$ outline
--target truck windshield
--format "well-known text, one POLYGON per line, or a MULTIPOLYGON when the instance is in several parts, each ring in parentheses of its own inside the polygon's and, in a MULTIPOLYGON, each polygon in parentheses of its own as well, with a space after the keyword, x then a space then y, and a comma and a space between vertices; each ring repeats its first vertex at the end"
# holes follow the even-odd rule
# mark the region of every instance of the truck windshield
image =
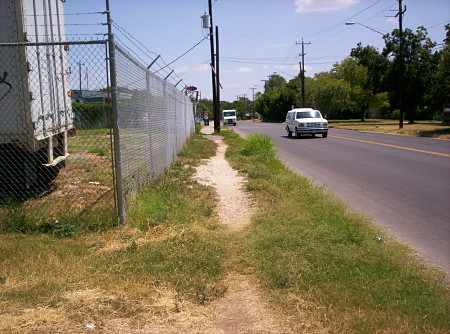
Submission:
POLYGON ((225 117, 235 116, 235 111, 227 111, 229 112, 224 112, 223 115, 225 117))
POLYGON ((321 116, 320 112, 316 111, 303 111, 301 112, 297 112, 296 117, 297 119, 304 118, 321 118, 321 116))

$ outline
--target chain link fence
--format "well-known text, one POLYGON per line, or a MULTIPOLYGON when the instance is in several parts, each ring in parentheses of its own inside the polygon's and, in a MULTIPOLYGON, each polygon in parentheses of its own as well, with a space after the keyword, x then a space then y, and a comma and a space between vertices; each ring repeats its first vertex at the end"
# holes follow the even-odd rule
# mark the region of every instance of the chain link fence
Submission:
POLYGON ((111 100, 107 91, 108 81, 106 41, 95 44, 59 44, 33 43, 5 46, 0 47, 0 70, 4 75, 0 88, 0 215, 5 221, 19 218, 33 223, 26 225, 27 230, 61 222, 83 219, 95 222, 110 220, 115 214, 111 120, 112 113, 111 100))
POLYGON ((186 141, 195 130, 193 106, 189 98, 173 85, 153 74, 122 48, 117 45, 116 50, 116 60, 118 96, 118 121, 120 138, 122 171, 125 195, 138 189, 150 179, 154 179, 168 168, 186 141))
POLYGON ((91 228, 101 225, 117 223, 117 208, 124 205, 117 193, 122 192, 127 200, 145 184, 165 171, 173 161, 185 142, 195 130, 193 106, 189 98, 172 84, 152 73, 118 45, 115 49, 117 90, 117 101, 113 101, 109 76, 109 57, 107 41, 69 43, 45 42, 0 44, 0 231, 54 230, 66 222, 75 224, 81 220, 91 228), (114 133, 113 120, 114 104, 117 114, 117 126, 114 133), (115 149, 120 152, 119 161, 115 161, 115 149), (117 189, 117 184, 123 184, 123 189, 117 189), (116 177, 121 177, 121 182, 116 182, 116 177), (122 166, 119 174, 117 169, 118 165, 122 166), (17 220, 23 221, 23 225, 17 224, 17 220))

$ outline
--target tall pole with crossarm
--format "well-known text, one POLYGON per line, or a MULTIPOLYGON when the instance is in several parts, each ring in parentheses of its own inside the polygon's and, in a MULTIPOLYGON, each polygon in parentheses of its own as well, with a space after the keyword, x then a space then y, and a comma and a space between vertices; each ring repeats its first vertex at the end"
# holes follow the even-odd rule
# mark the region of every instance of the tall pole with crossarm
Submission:
POLYGON ((214 125, 215 133, 216 131, 216 127, 219 126, 219 130, 217 132, 221 131, 220 130, 220 124, 216 124, 216 115, 218 114, 217 105, 217 94, 216 96, 217 90, 216 85, 215 62, 214 39, 213 23, 212 12, 212 1, 208 0, 209 11, 210 25, 209 30, 210 28, 210 41, 211 57, 211 61, 210 66, 211 64, 212 84, 213 109, 214 121, 215 119, 214 125))

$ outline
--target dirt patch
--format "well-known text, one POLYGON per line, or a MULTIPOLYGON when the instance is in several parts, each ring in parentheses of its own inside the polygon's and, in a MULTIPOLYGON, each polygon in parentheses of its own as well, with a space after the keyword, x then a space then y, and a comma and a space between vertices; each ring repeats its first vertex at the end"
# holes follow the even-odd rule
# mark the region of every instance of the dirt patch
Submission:
POLYGON ((233 229, 241 229, 247 225, 253 212, 252 202, 247 193, 242 190, 245 180, 237 171, 232 168, 225 159, 225 152, 227 148, 221 137, 212 136, 209 138, 218 144, 217 155, 206 161, 204 165, 199 166, 195 175, 195 179, 200 183, 205 185, 214 187, 218 195, 218 211, 221 222, 233 229))

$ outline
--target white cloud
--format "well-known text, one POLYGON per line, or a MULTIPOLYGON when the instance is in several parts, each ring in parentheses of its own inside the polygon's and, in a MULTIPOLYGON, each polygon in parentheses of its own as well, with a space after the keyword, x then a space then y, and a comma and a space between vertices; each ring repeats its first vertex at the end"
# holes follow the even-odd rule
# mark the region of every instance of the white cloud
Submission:
POLYGON ((387 22, 391 23, 395 23, 398 24, 398 18, 396 17, 388 17, 386 21, 387 22))
POLYGON ((245 67, 240 67, 236 69, 222 69, 221 72, 222 74, 237 73, 246 73, 253 72, 254 70, 253 68, 245 67))
POLYGON ((235 71, 238 73, 244 73, 253 72, 254 70, 254 69, 247 67, 240 67, 235 71))
POLYGON ((191 66, 182 66, 174 69, 177 74, 189 73, 187 72, 198 71, 203 71, 211 68, 209 64, 199 64, 201 65, 191 66))
POLYGON ((351 5, 357 4, 361 0, 295 0, 296 10, 297 13, 321 12, 328 11, 337 10, 345 8, 351 5))

